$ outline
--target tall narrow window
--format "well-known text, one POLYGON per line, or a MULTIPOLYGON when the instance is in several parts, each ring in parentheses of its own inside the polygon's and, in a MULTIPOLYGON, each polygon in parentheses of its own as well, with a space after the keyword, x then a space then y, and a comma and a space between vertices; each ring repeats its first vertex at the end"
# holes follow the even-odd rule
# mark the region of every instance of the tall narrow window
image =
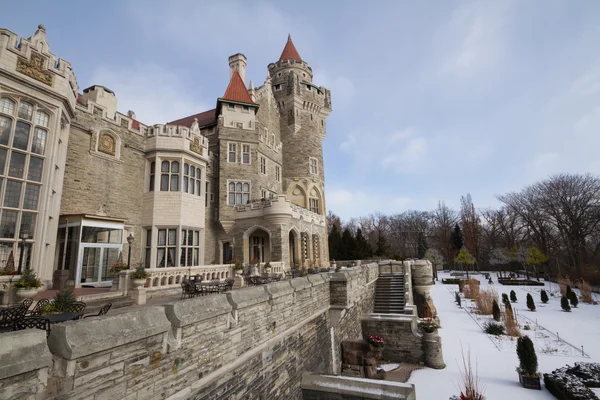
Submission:
POLYGON ((266 174, 266 158, 262 156, 260 158, 260 171, 262 174, 266 174))
POLYGON ((180 262, 180 266, 199 266, 199 253, 200 249, 199 240, 199 230, 189 230, 183 229, 181 233, 181 245, 180 262))
POLYGON ((161 172, 160 191, 179 191, 179 173, 180 167, 178 161, 161 161, 161 172))
POLYGON ((146 238, 145 255, 144 264, 146 268, 150 268, 151 255, 152 239, 152 229, 147 229, 146 232, 146 238))
POLYGON ((229 182, 228 187, 228 205, 236 205, 247 204, 250 199, 250 184, 247 182, 229 182))
POLYGON ((316 158, 309 157, 309 172, 312 174, 318 174, 318 162, 316 158))
POLYGON ((310 211, 311 211, 318 214, 319 212, 319 200, 314 198, 310 198, 309 201, 309 205, 310 211))
POLYGON ((268 197, 268 191, 264 189, 261 189, 261 198, 263 199, 267 199, 268 197))
POLYGON ((228 148, 228 162, 231 163, 235 163, 237 160, 237 145, 234 143, 229 143, 228 148))
POLYGON ((209 188, 209 184, 208 179, 205 183, 205 205, 207 208, 208 204, 208 200, 209 188))
POLYGON ((185 193, 195 194, 199 196, 201 195, 201 172, 200 168, 197 168, 192 165, 185 163, 184 166, 183 189, 185 193))
POLYGON ((281 180, 281 173, 280 166, 276 165, 275 168, 276 181, 280 182, 281 180))
POLYGON ((157 268, 166 267, 171 267, 175 266, 176 247, 177 237, 177 229, 158 229, 157 252, 157 268))
POLYGON ((243 145, 242 148, 242 163, 245 164, 250 164, 250 146, 248 145, 243 145))
POLYGON ((150 163, 150 167, 149 184, 149 190, 150 192, 154 191, 155 179, 155 172, 156 164, 154 161, 150 163))

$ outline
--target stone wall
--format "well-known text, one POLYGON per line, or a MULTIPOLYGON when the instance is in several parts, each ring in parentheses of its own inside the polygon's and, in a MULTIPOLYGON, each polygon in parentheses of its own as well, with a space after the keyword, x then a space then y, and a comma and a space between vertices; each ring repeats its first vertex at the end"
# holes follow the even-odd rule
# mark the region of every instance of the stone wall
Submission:
POLYGON ((372 306, 373 284, 377 277, 377 266, 373 264, 333 274, 320 274, 214 295, 170 303, 162 306, 147 306, 121 311, 110 312, 105 316, 53 325, 46 347, 44 331, 32 331, 3 334, 0 349, 4 365, 0 370, 0 390, 13 394, 17 390, 26 390, 30 395, 15 398, 48 399, 216 399, 302 399, 302 373, 332 374, 339 359, 332 355, 339 350, 341 339, 361 337, 360 315, 372 306), (333 278, 337 292, 345 295, 337 297, 335 309, 330 310, 330 282, 333 278), (17 338, 32 336, 17 346, 17 338))
POLYGON ((362 332, 366 340, 369 335, 377 335, 383 337, 385 341, 383 353, 383 359, 398 363, 403 362, 415 364, 425 363, 425 358, 422 343, 422 336, 418 332, 416 320, 412 315, 402 315, 390 314, 387 316, 381 314, 377 316, 367 316, 362 319, 362 332))

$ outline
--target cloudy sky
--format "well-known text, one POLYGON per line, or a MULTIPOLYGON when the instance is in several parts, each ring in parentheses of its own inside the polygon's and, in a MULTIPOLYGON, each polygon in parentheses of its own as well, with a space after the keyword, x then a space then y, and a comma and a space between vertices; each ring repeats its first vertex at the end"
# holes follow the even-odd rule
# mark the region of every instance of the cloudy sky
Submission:
POLYGON ((2 6, 0 25, 22 36, 30 36, 40 22, 46 25, 51 51, 72 63, 81 89, 97 83, 115 90, 121 111, 134 110, 141 121, 148 124, 164 122, 212 108, 228 84, 227 56, 242 51, 248 58, 248 77, 258 86, 265 80, 268 63, 277 60, 290 33, 302 58, 314 69, 314 83, 331 88, 333 107, 324 144, 327 207, 345 219, 374 212, 395 213, 410 209, 432 209, 439 199, 458 207, 460 196, 470 192, 477 208, 496 207, 495 195, 515 190, 557 172, 589 172, 600 175, 600 2, 596 0, 466 1, 304 1, 301 6, 292 1, 118 1, 91 2, 71 1, 29 1, 26 13, 21 5, 2 6))

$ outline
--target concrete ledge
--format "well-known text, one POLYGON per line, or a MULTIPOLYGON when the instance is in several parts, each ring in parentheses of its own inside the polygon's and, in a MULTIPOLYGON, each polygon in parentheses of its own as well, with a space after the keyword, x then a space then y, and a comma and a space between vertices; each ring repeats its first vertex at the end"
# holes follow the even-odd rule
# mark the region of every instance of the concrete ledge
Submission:
POLYGON ((220 315, 229 313, 233 310, 225 294, 219 294, 169 303, 164 305, 166 316, 172 325, 176 327, 181 327, 202 321, 220 315))
POLYGON ((230 291, 227 295, 227 300, 231 305, 234 310, 238 310, 249 306, 263 302, 267 302, 270 297, 269 295, 262 286, 253 287, 241 289, 230 291))
POLYGON ((300 290, 305 289, 312 287, 312 285, 310 281, 309 281, 307 277, 298 277, 300 278, 295 278, 289 281, 291 285, 296 291, 300 290))
POLYGON ((294 287, 292 287, 290 282, 291 281, 288 280, 284 281, 276 282, 265 285, 265 291, 269 294, 271 299, 281 297, 287 295, 291 295, 294 291, 294 287))
MULTIPOLYGON (((302 376, 302 382, 301 387, 303 391, 311 391, 325 393, 332 393, 353 396, 353 398, 370 399, 395 399, 416 400, 415 389, 413 384, 350 377, 323 375, 317 375, 305 372, 302 376)), ((329 398, 324 395, 323 398, 329 398)))
POLYGON ((347 271, 349 271, 349 269, 346 269, 346 270, 338 272, 332 273, 331 276, 330 280, 333 281, 346 281, 349 279, 349 275, 347 271))
POLYGON ((0 380, 13 376, 22 374, 31 371, 49 367, 52 365, 52 355, 48 349, 46 335, 46 331, 35 329, 29 329, 29 330, 1 333, 0 358, 0 380))
POLYGON ((312 285, 314 286, 318 286, 326 283, 326 281, 321 274, 315 274, 313 275, 308 275, 307 278, 312 285))
POLYGON ((51 333, 48 339, 48 346, 53 354, 69 360, 75 359, 98 352, 150 337, 171 330, 171 324, 166 316, 164 306, 150 306, 142 307, 127 312, 116 314, 109 314, 105 316, 62 323, 53 325, 51 333))

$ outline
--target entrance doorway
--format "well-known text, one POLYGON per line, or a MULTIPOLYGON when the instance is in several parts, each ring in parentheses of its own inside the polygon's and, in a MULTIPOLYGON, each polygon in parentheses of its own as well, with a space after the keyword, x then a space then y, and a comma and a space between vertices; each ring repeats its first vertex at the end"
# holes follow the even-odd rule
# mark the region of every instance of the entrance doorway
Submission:
POLYGON ((230 242, 224 242, 223 245, 222 263, 225 264, 230 264, 232 263, 233 255, 233 250, 230 242))
POLYGON ((271 261, 270 249, 269 234, 265 231, 261 229, 257 229, 249 236, 248 241, 248 252, 249 260, 246 262, 250 262, 255 259, 258 262, 266 262, 271 261))
POLYGON ((291 230, 289 233, 289 265, 292 267, 296 268, 297 266, 296 264, 298 259, 297 256, 298 248, 297 250, 296 244, 297 240, 297 236, 295 232, 291 230))
POLYGON ((115 277, 108 272, 111 266, 119 260, 119 255, 121 251, 121 246, 114 246, 82 244, 80 251, 80 268, 77 269, 79 273, 76 281, 76 285, 90 285, 94 286, 106 281, 112 280, 115 277))

